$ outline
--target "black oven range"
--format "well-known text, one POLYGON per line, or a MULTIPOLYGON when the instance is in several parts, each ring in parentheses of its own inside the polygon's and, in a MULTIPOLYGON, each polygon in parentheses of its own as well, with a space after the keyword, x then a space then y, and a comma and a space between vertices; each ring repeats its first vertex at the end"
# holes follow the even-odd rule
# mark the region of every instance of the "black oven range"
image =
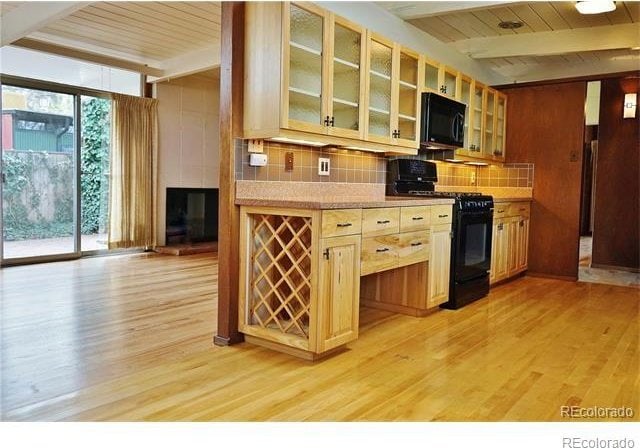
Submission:
POLYGON ((494 205, 492 196, 475 193, 441 192, 434 189, 437 181, 437 168, 435 163, 412 159, 393 159, 388 162, 386 194, 390 196, 415 196, 454 199, 452 230, 452 241, 449 300, 441 306, 448 309, 458 309, 487 295, 489 291, 489 272, 491 260, 493 207, 494 205))

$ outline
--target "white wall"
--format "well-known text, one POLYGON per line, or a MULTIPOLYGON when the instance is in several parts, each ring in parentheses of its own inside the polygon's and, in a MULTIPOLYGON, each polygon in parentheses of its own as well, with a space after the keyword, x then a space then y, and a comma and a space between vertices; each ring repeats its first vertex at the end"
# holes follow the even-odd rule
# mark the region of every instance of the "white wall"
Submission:
POLYGON ((318 5, 362 26, 404 45, 431 58, 444 63, 488 85, 510 84, 511 80, 490 69, 486 65, 458 52, 442 42, 389 12, 383 8, 370 1, 358 2, 343 1, 345 2, 315 1, 318 5))
POLYGON ((219 77, 205 76, 195 74, 154 84, 154 97, 158 98, 159 132, 158 155, 158 178, 157 237, 159 245, 165 245, 165 224, 166 188, 171 187, 196 188, 219 188, 219 77))

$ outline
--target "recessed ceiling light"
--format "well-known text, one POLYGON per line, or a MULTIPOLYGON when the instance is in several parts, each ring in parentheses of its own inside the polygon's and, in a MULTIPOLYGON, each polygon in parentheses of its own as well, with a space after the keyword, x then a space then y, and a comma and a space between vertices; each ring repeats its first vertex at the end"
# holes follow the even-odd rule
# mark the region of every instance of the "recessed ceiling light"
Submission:
POLYGON ((577 1, 575 5, 577 10, 582 14, 597 14, 601 13, 610 12, 616 9, 616 5, 614 1, 604 0, 587 0, 583 1, 577 1))
POLYGON ((519 28, 523 26, 523 23, 519 21, 503 21, 498 24, 499 28, 506 29, 515 29, 519 28))

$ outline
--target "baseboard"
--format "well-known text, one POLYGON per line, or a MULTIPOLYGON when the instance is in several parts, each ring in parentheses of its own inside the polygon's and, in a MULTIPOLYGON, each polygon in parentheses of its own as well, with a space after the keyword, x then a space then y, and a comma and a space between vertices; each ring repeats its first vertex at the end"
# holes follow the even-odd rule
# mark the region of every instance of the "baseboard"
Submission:
POLYGON ((578 279, 577 275, 575 276, 562 276, 543 273, 534 272, 530 271, 527 271, 526 275, 531 277, 544 278, 559 280, 576 282, 578 279))
POLYGON ((615 270, 630 272, 635 273, 640 273, 640 268, 629 267, 619 266, 608 265, 592 263, 590 267, 598 269, 615 270))

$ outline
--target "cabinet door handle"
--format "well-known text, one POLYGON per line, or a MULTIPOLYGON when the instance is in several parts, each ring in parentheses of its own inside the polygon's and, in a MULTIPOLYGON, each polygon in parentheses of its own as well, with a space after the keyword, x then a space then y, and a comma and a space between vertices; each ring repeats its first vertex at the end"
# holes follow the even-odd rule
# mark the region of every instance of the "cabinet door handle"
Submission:
POLYGON ((419 216, 417 217, 412 217, 412 220, 417 221, 422 220, 425 218, 420 216, 419 216))
POLYGON ((527 209, 525 208, 520 208, 519 211, 524 211, 527 209))
POLYGON ((343 228, 352 226, 354 224, 350 223, 337 223, 337 227, 343 228))
POLYGON ((497 213, 502 213, 505 211, 503 210, 498 210, 497 213))
POLYGON ((524 221, 520 221, 519 224, 520 227, 523 227, 524 225, 524 221))
POLYGON ((378 219, 377 224, 383 225, 381 224, 386 224, 390 223, 390 220, 379 220, 378 219))
POLYGON ((381 253, 389 251, 389 248, 378 248, 377 247, 376 252, 381 253))
POLYGON ((503 230, 503 224, 499 224, 497 227, 498 230, 503 230))
POLYGON ((334 117, 332 116, 329 121, 329 126, 334 127, 334 117))
POLYGON ((328 116, 326 116, 324 120, 324 124, 325 126, 329 126, 330 121, 330 117, 328 116))
POLYGON ((448 217, 448 214, 444 214, 446 215, 438 215, 439 218, 443 218, 448 217))
POLYGON ((420 242, 412 242, 411 245, 413 247, 421 246, 424 243, 420 242))
POLYGON ((326 260, 329 260, 329 250, 328 248, 324 250, 323 255, 326 260))

